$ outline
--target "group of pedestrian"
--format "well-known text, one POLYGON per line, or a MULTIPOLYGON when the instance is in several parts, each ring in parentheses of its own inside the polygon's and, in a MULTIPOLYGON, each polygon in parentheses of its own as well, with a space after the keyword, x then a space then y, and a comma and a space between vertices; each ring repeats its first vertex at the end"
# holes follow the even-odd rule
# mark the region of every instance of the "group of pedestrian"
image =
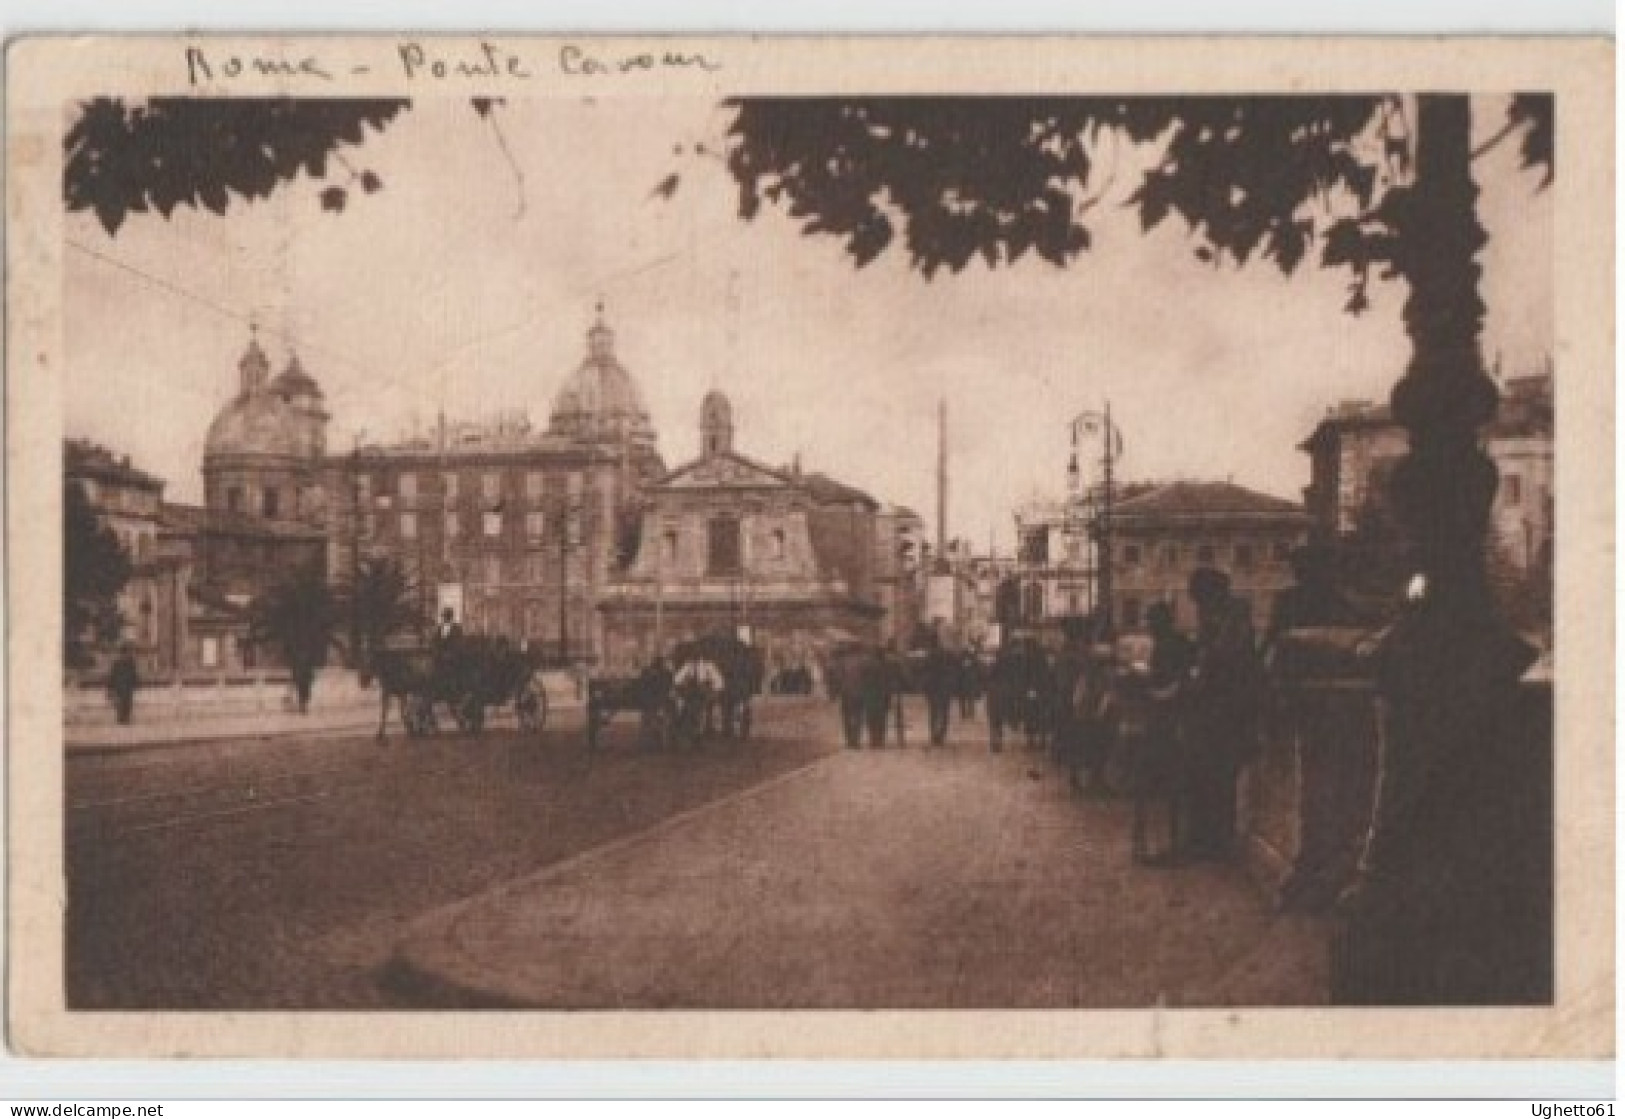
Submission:
POLYGON ((839 704, 844 742, 849 749, 871 748, 882 749, 893 735, 899 747, 907 745, 908 730, 905 697, 913 692, 922 695, 926 704, 927 741, 934 746, 946 745, 954 701, 974 706, 974 692, 967 701, 963 677, 963 658, 950 651, 932 634, 912 658, 904 658, 894 641, 871 645, 854 645, 836 652, 826 669, 826 681, 831 695, 839 704))
POLYGON ((1119 672, 1113 687, 1116 729, 1129 762, 1135 798, 1133 849, 1135 860, 1157 867, 1226 857, 1232 850, 1236 829, 1237 785, 1242 768, 1254 758, 1260 741, 1266 682, 1247 603, 1233 595, 1229 577, 1218 569, 1202 568, 1193 573, 1187 587, 1198 614, 1195 634, 1187 636, 1176 629, 1173 611, 1165 603, 1152 606, 1147 619, 1152 646, 1146 663, 1119 672), (1151 817, 1158 804, 1165 810, 1166 838, 1160 850, 1151 850, 1151 817))

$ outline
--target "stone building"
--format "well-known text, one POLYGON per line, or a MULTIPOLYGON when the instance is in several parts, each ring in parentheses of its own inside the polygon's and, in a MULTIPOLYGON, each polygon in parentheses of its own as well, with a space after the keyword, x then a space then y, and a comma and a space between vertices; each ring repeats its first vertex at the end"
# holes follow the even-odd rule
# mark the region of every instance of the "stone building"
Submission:
POLYGON ((1492 511, 1492 522, 1502 553, 1520 570, 1551 578, 1555 507, 1554 496, 1554 419, 1552 381, 1549 369, 1544 375, 1510 379, 1505 383, 1498 416, 1483 432, 1485 450, 1499 470, 1499 485, 1492 511))
POLYGON ((1034 498, 1015 511, 1017 549, 1014 575, 1020 587, 1020 619, 1026 625, 1035 625, 1071 616, 1083 616, 1094 609, 1095 581, 1095 550, 1091 537, 1091 520, 1081 507, 1068 502, 1034 498))
POLYGON ((144 677, 173 670, 183 642, 172 623, 176 602, 184 601, 184 574, 181 564, 164 552, 161 546, 164 481, 131 464, 128 456, 117 456, 106 448, 85 440, 70 439, 64 444, 64 484, 79 487, 99 523, 113 532, 131 563, 130 576, 116 603, 125 626, 120 641, 132 645, 138 668, 144 677))
MULTIPOLYGON (((1345 544, 1362 535, 1388 536, 1387 484, 1394 466, 1408 451, 1408 437, 1385 404, 1349 400, 1332 409, 1299 448, 1311 457, 1311 482, 1303 493, 1316 537, 1330 543, 1345 544)), ((1498 416, 1481 433, 1482 446, 1500 473, 1500 484, 1492 511, 1492 522, 1503 551, 1521 570, 1530 571, 1549 561, 1553 528, 1553 406, 1551 369, 1542 373, 1505 380, 1498 416)))
POLYGON ((1234 593, 1251 608, 1254 624, 1261 628, 1268 622, 1277 594, 1294 583, 1289 561, 1293 550, 1307 539, 1309 518, 1297 504, 1225 482, 1182 481, 1153 486, 1115 503, 1112 517, 1114 618, 1119 628, 1129 632, 1143 627, 1147 608, 1157 601, 1172 605, 1177 625, 1190 629, 1197 621, 1187 588, 1191 572, 1200 567, 1214 567, 1230 575, 1234 593))
POLYGON ((789 667, 813 666, 832 645, 847 639, 878 640, 883 612, 878 584, 878 503, 867 494, 821 474, 769 467, 736 451, 732 407, 726 396, 712 392, 701 407, 701 454, 648 486, 636 561, 612 581, 601 603, 610 666, 623 671, 681 640, 721 631, 739 634, 761 650, 769 674, 789 667))
POLYGON ((600 659, 604 644, 598 604, 616 571, 636 553, 644 486, 665 473, 647 408, 633 378, 616 356, 614 332, 600 318, 587 333, 587 355, 556 394, 546 430, 535 430, 522 412, 479 422, 439 423, 433 434, 388 445, 363 445, 326 459, 329 501, 328 527, 335 581, 346 581, 362 557, 379 556, 397 559, 420 594, 420 611, 427 619, 450 607, 471 633, 501 635, 574 661, 600 659))

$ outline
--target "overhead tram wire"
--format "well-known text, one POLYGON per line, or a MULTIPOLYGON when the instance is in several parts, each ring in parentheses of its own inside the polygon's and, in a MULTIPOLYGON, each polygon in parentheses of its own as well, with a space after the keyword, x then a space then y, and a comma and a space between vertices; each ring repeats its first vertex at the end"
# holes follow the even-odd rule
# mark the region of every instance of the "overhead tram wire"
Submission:
POLYGON ((68 247, 132 276, 154 289, 206 308, 226 318, 249 325, 267 334, 279 337, 303 350, 335 359, 381 384, 387 384, 388 380, 369 367, 343 353, 324 345, 318 345, 305 338, 296 338, 292 331, 270 325, 259 316, 233 308, 209 298, 172 281, 77 241, 66 238, 65 243, 68 247))

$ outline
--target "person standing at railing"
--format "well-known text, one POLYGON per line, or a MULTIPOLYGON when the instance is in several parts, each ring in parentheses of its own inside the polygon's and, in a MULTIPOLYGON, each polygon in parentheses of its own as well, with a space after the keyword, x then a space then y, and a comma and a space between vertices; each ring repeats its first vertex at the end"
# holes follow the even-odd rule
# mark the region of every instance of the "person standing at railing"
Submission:
POLYGON ((1205 567, 1194 570, 1187 586, 1198 611, 1199 622, 1186 722, 1191 816, 1190 856, 1199 859, 1219 859, 1229 855, 1236 829, 1236 796, 1239 771, 1256 754, 1265 681, 1246 604, 1232 595, 1230 577, 1217 569, 1205 567))

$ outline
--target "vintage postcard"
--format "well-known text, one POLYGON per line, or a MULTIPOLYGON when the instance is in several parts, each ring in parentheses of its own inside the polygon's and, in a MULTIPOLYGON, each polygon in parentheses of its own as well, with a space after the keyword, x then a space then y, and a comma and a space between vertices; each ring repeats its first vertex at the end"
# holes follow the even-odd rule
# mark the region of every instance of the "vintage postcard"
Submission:
POLYGON ((19 1052, 91 1056, 1598 1057, 1614 1053, 1612 51, 1603 40, 377 37, 34 38, 10 44, 7 92, 8 1029, 19 1052))

